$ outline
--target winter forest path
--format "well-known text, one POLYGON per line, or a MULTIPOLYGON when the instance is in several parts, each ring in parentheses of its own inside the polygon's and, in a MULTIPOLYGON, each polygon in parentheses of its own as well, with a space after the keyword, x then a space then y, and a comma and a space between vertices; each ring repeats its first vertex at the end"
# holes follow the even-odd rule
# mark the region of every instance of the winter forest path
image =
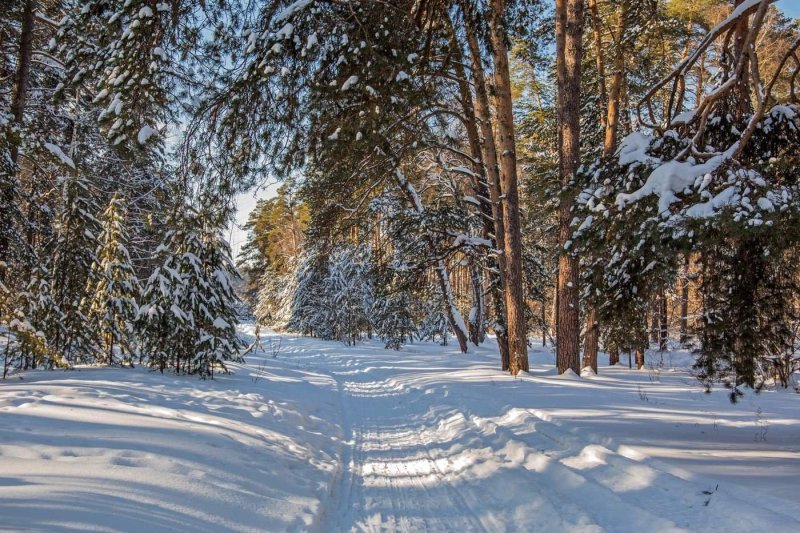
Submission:
MULTIPOLYGON (((571 395, 603 394, 588 381, 547 376, 527 376, 515 380, 490 370, 489 354, 481 351, 463 356, 444 348, 427 345, 409 347, 400 352, 385 351, 372 344, 345 346, 288 338, 284 356, 308 368, 324 369, 336 380, 341 404, 343 442, 340 467, 318 521, 320 531, 686 531, 799 530, 798 509, 766 495, 754 505, 751 494, 736 486, 715 487, 713 482, 655 461, 605 435, 597 435, 555 420, 537 405, 569 401, 571 395)), ((611 380, 601 384, 609 396, 596 403, 617 403, 613 396, 627 393, 611 380)))

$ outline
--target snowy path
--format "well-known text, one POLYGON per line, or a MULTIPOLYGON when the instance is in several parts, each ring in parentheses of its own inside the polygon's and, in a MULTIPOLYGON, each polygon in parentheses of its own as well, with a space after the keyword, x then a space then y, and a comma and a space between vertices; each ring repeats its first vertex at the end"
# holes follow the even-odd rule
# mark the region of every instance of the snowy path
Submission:
POLYGON ((800 472, 800 395, 767 392, 730 406, 723 392, 706 395, 686 373, 603 368, 600 377, 587 379, 555 377, 548 350, 532 352, 533 373, 516 379, 497 372, 490 346, 464 356, 439 346, 415 345, 400 352, 384 351, 377 342, 350 346, 294 336, 270 334, 265 341, 281 339, 280 357, 257 356, 211 383, 139 370, 89 369, 66 373, 27 373, 22 380, 0 383, 0 531, 461 531, 800 531, 800 506, 795 495, 800 472))
POLYGON ((425 352, 390 355, 356 346, 352 355, 328 355, 323 362, 338 383, 343 411, 343 427, 347 444, 342 456, 340 479, 327 506, 322 530, 334 531, 696 531, 796 530, 799 526, 796 510, 784 507, 782 501, 753 505, 745 491, 724 492, 671 474, 632 449, 613 445, 613 441, 571 432, 538 409, 508 407, 509 396, 491 392, 514 379, 494 375, 495 384, 476 383, 479 371, 486 378, 484 365, 457 363, 455 369, 430 367, 430 362, 446 362, 425 352), (475 406, 496 416, 479 416, 470 408, 475 406))

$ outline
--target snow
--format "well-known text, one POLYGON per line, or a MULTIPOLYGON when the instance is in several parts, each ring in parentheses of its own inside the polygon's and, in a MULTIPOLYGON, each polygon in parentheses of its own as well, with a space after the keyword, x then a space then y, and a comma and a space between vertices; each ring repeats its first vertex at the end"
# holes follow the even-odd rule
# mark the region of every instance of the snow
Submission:
POLYGON ((673 125, 682 124, 687 124, 691 122, 695 117, 697 110, 693 108, 692 110, 688 110, 681 113, 674 117, 671 124, 673 125))
POLYGON ((304 9, 315 0, 297 0, 275 16, 273 20, 274 23, 279 23, 291 17, 298 12, 304 9))
POLYGON ((145 144, 150 138, 152 136, 158 131, 148 125, 144 125, 139 131, 137 136, 137 140, 140 145, 145 144))
POLYGON ((711 217, 723 208, 734 204, 737 197, 738 188, 734 186, 730 186, 711 198, 707 201, 692 205, 686 211, 687 216, 691 218, 707 218, 711 217))
POLYGON ((54 155, 64 164, 73 169, 77 168, 76 167, 72 159, 64 153, 62 149, 58 146, 54 144, 45 142, 43 145, 46 149, 54 155))
MULTIPOLYGON (((800 394, 770 391, 748 395, 733 406, 722 389, 707 394, 685 370, 690 356, 681 351, 664 353, 664 365, 641 370, 601 366, 599 376, 557 376, 551 350, 531 347, 532 372, 514 378, 498 370, 499 358, 493 340, 465 355, 455 346, 416 343, 398 352, 384 350, 378 340, 352 346, 269 332, 262 340, 263 347, 282 346, 274 359, 268 348, 248 357, 248 364, 230 364, 233 374, 206 381, 138 369, 86 368, 69 372, 29 372, 0 383, 1 529, 46 531, 351 531, 800 531, 796 485, 800 470, 800 394)), ((242 326, 252 343, 253 325, 242 326)), ((647 353, 649 362, 658 362, 658 353, 647 353)))
POLYGON ((619 164, 624 166, 634 163, 644 163, 657 164, 662 162, 658 159, 647 155, 646 152, 654 138, 641 132, 633 132, 624 138, 620 145, 618 152, 619 164))
MULTIPOLYGON (((671 160, 660 164, 652 171, 641 188, 630 193, 621 193, 617 195, 616 203, 620 209, 628 205, 651 195, 658 195, 658 213, 666 214, 670 205, 678 201, 677 194, 692 186, 699 177, 712 173, 728 160, 738 147, 738 142, 723 153, 717 155, 702 163, 696 163, 689 161, 683 161, 671 160)), ((627 157, 632 157, 634 152, 625 152, 627 157)), ((620 156, 621 165, 623 153, 621 151, 620 156)))
POLYGON ((358 83, 359 78, 355 75, 351 75, 344 83, 341 88, 341 91, 346 91, 358 83))

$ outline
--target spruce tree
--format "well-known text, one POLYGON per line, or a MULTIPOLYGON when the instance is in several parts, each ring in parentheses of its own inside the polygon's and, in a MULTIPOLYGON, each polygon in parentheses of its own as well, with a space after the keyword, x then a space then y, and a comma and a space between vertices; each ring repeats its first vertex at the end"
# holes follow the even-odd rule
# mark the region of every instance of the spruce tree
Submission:
POLYGON ((90 329, 98 334, 102 350, 100 360, 104 359, 107 364, 113 364, 115 347, 119 349, 123 357, 123 362, 131 363, 133 358, 133 335, 134 321, 138 313, 137 300, 140 289, 127 248, 128 239, 126 208, 123 199, 118 195, 114 195, 103 214, 101 220, 100 242, 87 291, 87 308, 88 322, 90 329))

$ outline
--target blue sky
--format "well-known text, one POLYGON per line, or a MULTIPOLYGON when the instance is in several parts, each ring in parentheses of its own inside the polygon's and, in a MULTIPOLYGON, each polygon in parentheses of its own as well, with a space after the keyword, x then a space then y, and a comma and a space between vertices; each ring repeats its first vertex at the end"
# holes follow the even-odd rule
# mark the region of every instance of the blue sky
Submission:
POLYGON ((778 0, 777 5, 784 13, 793 18, 800 18, 800 0, 778 0))

